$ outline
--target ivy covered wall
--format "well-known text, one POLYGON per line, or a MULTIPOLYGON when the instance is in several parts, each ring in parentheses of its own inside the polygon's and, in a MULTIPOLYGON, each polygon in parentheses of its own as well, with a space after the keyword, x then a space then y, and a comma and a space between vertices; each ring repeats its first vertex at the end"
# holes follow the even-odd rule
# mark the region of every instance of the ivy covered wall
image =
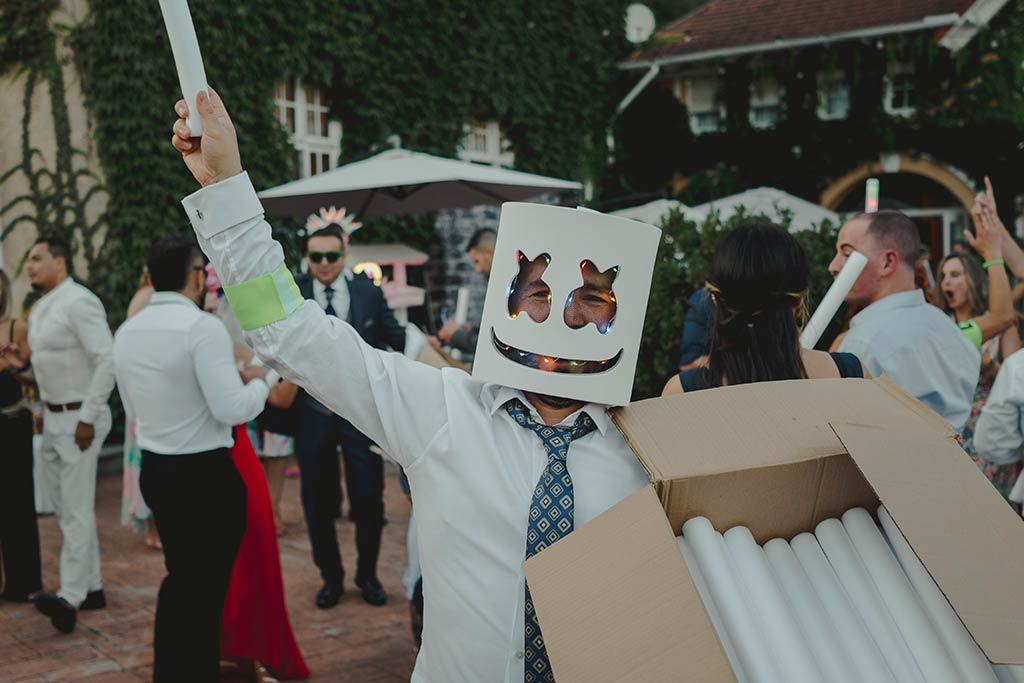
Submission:
MULTIPOLYGON (((500 119, 512 145, 518 169, 577 179, 594 172, 587 164, 604 156, 590 141, 604 142, 603 128, 610 112, 609 85, 617 76, 616 63, 629 51, 623 37, 624 0, 564 0, 558 3, 380 0, 263 0, 253 3, 224 0, 193 0, 191 6, 210 82, 224 97, 238 129, 243 161, 258 188, 295 178, 294 155, 278 122, 272 99, 275 86, 286 77, 297 76, 327 88, 333 113, 344 125, 343 160, 361 156, 396 132, 406 147, 452 156, 470 118, 500 119)), ((159 236, 188 231, 179 200, 196 187, 169 144, 174 102, 179 96, 175 70, 157 4, 151 0, 92 0, 86 21, 69 30, 75 58, 82 76, 108 201, 102 224, 107 234, 91 266, 89 283, 106 301, 114 323, 135 288, 146 248, 159 236)), ((0 17, 0 69, 13 69, 34 52, 37 41, 17 35, 31 21, 45 26, 56 3, 5 0, 0 17)), ((414 218, 373 221, 359 234, 362 239, 402 239, 425 249, 433 232, 428 220, 414 218)))

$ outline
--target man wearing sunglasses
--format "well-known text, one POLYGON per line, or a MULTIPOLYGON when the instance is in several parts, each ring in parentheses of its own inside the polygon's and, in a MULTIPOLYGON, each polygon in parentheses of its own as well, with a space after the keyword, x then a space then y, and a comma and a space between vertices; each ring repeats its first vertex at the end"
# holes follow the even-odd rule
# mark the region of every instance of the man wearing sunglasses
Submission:
MULTIPOLYGON (((380 606, 386 603, 387 597, 376 573, 382 531, 384 471, 382 458, 370 450, 373 441, 301 389, 296 400, 297 420, 295 449, 302 476, 301 495, 315 563, 320 570, 324 584, 316 598, 316 605, 324 610, 337 605, 343 592, 344 571, 336 534, 335 521, 342 500, 338 446, 341 448, 352 519, 355 523, 358 560, 355 582, 367 603, 380 606)), ((370 279, 354 275, 346 266, 346 235, 339 225, 333 224, 311 233, 306 244, 309 276, 297 281, 302 298, 313 300, 327 313, 350 323, 370 346, 404 351, 406 329, 396 320, 381 291, 370 279)))

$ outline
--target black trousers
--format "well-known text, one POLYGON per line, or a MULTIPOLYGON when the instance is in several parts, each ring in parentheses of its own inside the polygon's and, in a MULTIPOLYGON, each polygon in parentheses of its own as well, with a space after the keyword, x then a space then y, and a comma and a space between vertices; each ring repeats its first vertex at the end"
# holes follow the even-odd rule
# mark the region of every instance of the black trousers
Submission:
POLYGON ((163 545, 167 572, 159 592, 156 616, 154 646, 154 683, 216 683, 219 679, 220 628, 225 599, 234 563, 246 526, 246 488, 226 448, 193 455, 161 455, 143 451, 140 487, 145 501, 151 510, 163 545))
POLYGON ((33 432, 32 415, 27 409, 11 417, 0 415, 0 561, 0 583, 3 587, 3 598, 20 600, 41 589, 40 545, 34 497, 33 456, 33 432))
POLYGON ((312 548, 313 558, 325 583, 342 586, 344 573, 335 524, 335 519, 342 501, 338 447, 341 447, 352 519, 356 525, 356 541, 358 554, 357 579, 375 577, 382 532, 384 508, 383 502, 384 470, 382 458, 369 449, 373 442, 345 419, 303 406, 298 411, 295 445, 296 454, 301 474, 301 497, 312 548))

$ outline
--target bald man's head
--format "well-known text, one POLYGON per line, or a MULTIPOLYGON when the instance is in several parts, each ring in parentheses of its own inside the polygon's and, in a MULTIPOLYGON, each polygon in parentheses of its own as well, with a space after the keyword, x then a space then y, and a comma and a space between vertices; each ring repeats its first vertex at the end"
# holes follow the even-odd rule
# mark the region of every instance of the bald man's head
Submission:
POLYGON ((496 232, 488 228, 484 228, 476 231, 469 240, 466 251, 473 262, 477 271, 485 275, 489 275, 491 269, 496 241, 496 232))

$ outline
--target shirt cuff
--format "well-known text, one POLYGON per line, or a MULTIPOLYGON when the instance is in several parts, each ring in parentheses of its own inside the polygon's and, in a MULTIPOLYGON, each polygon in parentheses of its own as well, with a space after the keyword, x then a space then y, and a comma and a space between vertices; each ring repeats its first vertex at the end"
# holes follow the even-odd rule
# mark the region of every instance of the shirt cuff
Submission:
POLYGON ((183 207, 196 233, 203 239, 207 239, 245 221, 260 217, 265 212, 247 173, 243 171, 235 176, 200 189, 182 200, 183 207))

